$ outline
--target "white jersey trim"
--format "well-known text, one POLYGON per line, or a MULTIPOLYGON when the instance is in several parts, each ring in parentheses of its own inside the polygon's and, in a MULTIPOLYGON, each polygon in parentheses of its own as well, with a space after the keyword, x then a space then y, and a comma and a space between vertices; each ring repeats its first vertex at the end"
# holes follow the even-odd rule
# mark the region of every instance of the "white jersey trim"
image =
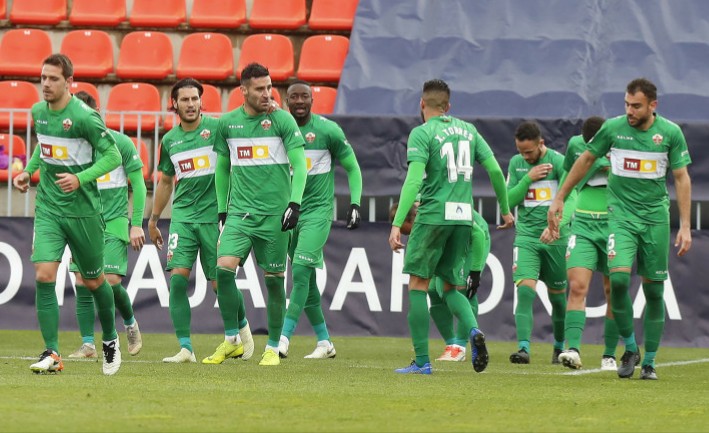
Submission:
POLYGON ((265 137, 263 138, 229 138, 227 141, 230 151, 230 160, 232 166, 251 166, 280 165, 289 163, 285 147, 280 137, 265 137))
POLYGON ((173 164, 175 171, 178 180, 211 175, 215 173, 217 159, 217 155, 210 146, 205 146, 196 149, 192 149, 180 152, 170 155, 170 159, 173 164))
POLYGON ((629 178, 644 179, 658 179, 662 178, 666 175, 668 164, 668 158, 667 153, 635 151, 631 150, 613 148, 611 151, 611 163, 612 173, 617 176, 629 178))
POLYGON ((329 150, 305 150, 306 163, 308 171, 307 175, 316 175, 329 173, 332 168, 332 158, 329 150))
POLYGON ((556 195, 558 188, 558 180, 543 180, 534 182, 533 182, 528 189, 527 193, 524 200, 524 206, 526 207, 533 208, 539 206, 550 206, 553 199, 556 195))
POLYGON ((103 190, 114 189, 123 187, 127 187, 127 178, 125 170, 123 164, 117 168, 113 170, 105 175, 100 177, 96 180, 97 184, 99 190, 103 190))
POLYGON ((79 166, 93 163, 93 157, 94 149, 88 141, 82 138, 69 138, 57 137, 41 134, 37 134, 37 138, 39 143, 41 160, 49 164, 59 166, 79 166))

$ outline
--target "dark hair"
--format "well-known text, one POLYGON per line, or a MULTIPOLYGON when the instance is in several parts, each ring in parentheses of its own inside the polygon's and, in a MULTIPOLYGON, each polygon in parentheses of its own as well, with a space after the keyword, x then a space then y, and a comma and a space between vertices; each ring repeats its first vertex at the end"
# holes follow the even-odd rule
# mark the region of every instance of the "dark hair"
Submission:
POLYGON ((295 80, 289 84, 287 90, 289 90, 292 86, 297 85, 303 85, 309 87, 311 87, 311 85, 309 82, 299 79, 297 79, 295 80))
POLYGON ((605 119, 599 116, 591 116, 584 121, 582 127, 582 134, 584 142, 589 143, 604 123, 605 119))
POLYGON ((95 110, 97 110, 98 105, 97 104, 97 100, 96 102, 95 98, 85 91, 80 91, 74 94, 74 96, 75 96, 82 101, 91 108, 95 110))
POLYGON ((538 125, 534 122, 529 121, 525 121, 519 125, 516 129, 515 134, 515 138, 519 141, 532 140, 536 141, 542 139, 541 131, 538 125))
POLYGON ((657 99, 657 88, 654 83, 649 80, 645 78, 638 78, 633 80, 627 85, 626 92, 632 95, 638 92, 642 92, 647 98, 649 102, 653 101, 657 99))
POLYGON ((425 82, 423 86, 422 97, 427 106, 434 107, 446 111, 450 100, 450 89, 447 83, 440 79, 433 79, 425 82))
POLYGON ((241 76, 241 80, 242 84, 253 78, 259 78, 271 75, 266 67, 256 62, 252 62, 245 67, 242 71, 241 76))
POLYGON ((174 84, 171 90, 171 100, 176 101, 179 93, 179 89, 187 87, 193 87, 198 90, 198 94, 201 98, 204 90, 202 84, 198 81, 192 78, 185 78, 180 80, 174 84))
POLYGON ((72 77, 74 73, 72 61, 64 54, 55 53, 45 58, 42 64, 44 65, 46 64, 59 67, 62 69, 62 74, 65 79, 72 77))

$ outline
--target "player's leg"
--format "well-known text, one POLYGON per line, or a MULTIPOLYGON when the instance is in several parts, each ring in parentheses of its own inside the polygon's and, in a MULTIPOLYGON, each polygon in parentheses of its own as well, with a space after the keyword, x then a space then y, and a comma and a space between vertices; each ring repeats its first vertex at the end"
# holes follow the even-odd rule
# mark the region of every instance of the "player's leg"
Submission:
POLYGON ((98 360, 98 357, 95 345, 94 329, 94 325, 96 317, 95 313, 93 296, 85 285, 77 266, 72 262, 69 270, 75 274, 76 311, 76 316, 79 329, 82 340, 81 346, 74 352, 69 355, 69 358, 89 358, 98 360))
POLYGON ((564 349, 564 333, 565 325, 567 286, 567 277, 565 255, 567 239, 562 239, 550 245, 545 245, 541 248, 543 249, 540 274, 540 278, 547 285, 548 295, 552 308, 551 320, 554 340, 551 364, 556 364, 560 363, 558 357, 564 349))
POLYGON ((510 362, 518 364, 528 364, 530 360, 531 349, 530 344, 533 325, 533 304, 536 297, 536 285, 541 265, 538 239, 532 238, 516 237, 513 252, 513 278, 515 282, 517 295, 517 304, 514 315, 518 344, 518 351, 510 354, 510 362))
POLYGON ((448 307, 443 301, 443 291, 444 281, 439 277, 435 277, 430 280, 428 290, 428 296, 430 304, 429 312, 434 324, 439 332, 445 343, 445 348, 443 354, 436 359, 436 361, 463 361, 465 358, 466 337, 462 343, 458 341, 458 337, 454 330, 453 315, 448 307))
POLYGON ((466 267, 469 271, 468 276, 468 287, 465 288, 465 294, 469 301, 474 316, 477 321, 478 315, 478 300, 477 291, 479 287, 481 274, 485 266, 491 247, 491 241, 489 231, 486 226, 482 226, 476 221, 472 231, 471 242, 471 248, 466 263, 466 267))
POLYGON ((612 313, 610 289, 610 280, 607 269, 606 270, 603 276, 603 285, 606 304, 606 313, 604 319, 604 348, 601 365, 601 369, 607 371, 617 371, 616 354, 616 350, 620 337, 617 325, 612 313))
POLYGON ((322 359, 325 358, 333 358, 337 355, 334 346, 330 339, 328 328, 325 320, 321 304, 321 297, 317 282, 316 272, 313 272, 310 279, 308 296, 305 304, 304 311, 316 335, 317 343, 316 348, 312 354, 306 356, 306 358, 322 359))

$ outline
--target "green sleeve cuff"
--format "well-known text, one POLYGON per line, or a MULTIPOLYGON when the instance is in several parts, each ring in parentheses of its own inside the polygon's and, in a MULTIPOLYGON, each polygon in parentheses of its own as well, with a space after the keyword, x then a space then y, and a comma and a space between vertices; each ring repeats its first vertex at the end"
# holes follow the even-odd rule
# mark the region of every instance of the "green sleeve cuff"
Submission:
POLYGON ((219 213, 227 212, 228 202, 229 182, 231 166, 230 157, 218 153, 217 158, 217 164, 215 172, 215 184, 218 208, 219 213))
POLYGON ((509 205, 512 209, 522 203, 528 191, 530 185, 533 183, 531 179, 528 175, 525 175, 518 184, 513 187, 508 189, 508 195, 509 205))
POLYGON ((408 169, 406 178, 402 187, 401 193, 397 210, 393 223, 394 226, 401 227, 408 213, 416 199, 423 182, 423 177, 425 170, 425 164, 421 162, 410 162, 408 169))
POLYGON ((303 147, 299 147, 289 150, 287 154, 293 171, 291 186, 291 193, 290 202, 300 204, 301 202, 307 178, 307 168, 305 155, 303 147))
POLYGON ((494 157, 490 157, 481 163, 487 171, 498 201, 502 215, 510 213, 510 207, 504 174, 498 162, 494 157))
POLYGON ((92 166, 85 170, 76 174, 77 177, 81 185, 95 180, 121 165, 121 156, 115 144, 111 145, 92 166))
POLYGON ((353 204, 360 205, 362 189, 362 180, 361 171, 356 157, 353 153, 340 161, 347 174, 351 198, 350 202, 353 204))
POLYGON ((127 175, 132 187, 133 192, 132 199, 132 205, 131 226, 138 227, 142 227, 147 193, 147 189, 145 183, 142 173, 142 168, 129 172, 127 175))

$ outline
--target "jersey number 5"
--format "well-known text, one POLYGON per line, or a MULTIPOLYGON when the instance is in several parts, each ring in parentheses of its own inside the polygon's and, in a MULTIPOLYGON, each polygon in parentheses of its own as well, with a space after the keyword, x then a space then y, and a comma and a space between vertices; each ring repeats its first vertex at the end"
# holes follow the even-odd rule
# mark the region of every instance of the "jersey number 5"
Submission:
POLYGON ((463 174, 465 182, 471 181, 473 170, 470 159, 470 140, 460 140, 458 144, 457 159, 454 151, 453 146, 450 142, 446 142, 442 147, 440 152, 442 160, 444 157, 447 161, 448 179, 450 183, 455 183, 458 179, 458 175, 463 174))

